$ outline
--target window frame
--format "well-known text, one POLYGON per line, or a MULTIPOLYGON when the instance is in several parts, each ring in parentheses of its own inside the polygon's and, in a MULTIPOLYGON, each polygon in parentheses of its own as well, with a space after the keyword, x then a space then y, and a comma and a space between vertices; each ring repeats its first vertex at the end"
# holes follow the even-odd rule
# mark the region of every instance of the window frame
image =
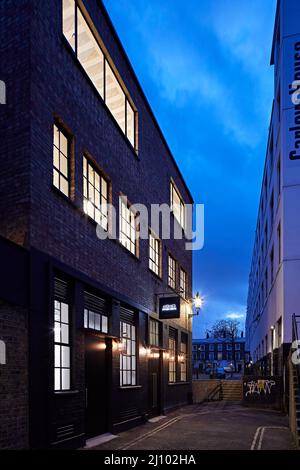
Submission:
POLYGON ((71 320, 70 303, 65 302, 59 299, 54 296, 54 361, 54 392, 67 392, 71 390, 72 386, 72 356, 71 333, 71 320), (69 387, 63 387, 63 371, 69 371, 69 387), (63 305, 67 307, 68 322, 61 322, 62 316, 62 307, 63 305), (63 351, 64 349, 68 350, 68 359, 69 366, 63 366, 63 351), (67 331, 68 341, 62 341, 62 325, 67 326, 67 331), (56 371, 59 371, 59 387, 56 386, 56 371), (56 337, 58 327, 60 331, 60 341, 58 341, 56 337), (57 352, 59 348, 59 364, 57 367, 57 352), (59 309, 60 320, 58 321, 56 316, 59 309), (57 308, 57 304, 59 304, 60 308, 57 308))
POLYGON ((159 277, 161 278, 162 272, 162 246, 161 241, 154 233, 150 228, 149 230, 149 269, 155 274, 159 277), (152 246, 151 241, 152 240, 153 240, 155 245, 155 247, 152 246), (155 260, 151 257, 151 253, 153 255, 154 253, 155 260), (158 249, 156 251, 156 247, 157 245, 158 249), (155 266, 156 270, 152 268, 155 266), (157 262, 156 264, 156 260, 157 258, 157 262))
POLYGON ((137 330, 136 326, 123 320, 120 320, 120 338, 124 347, 124 341, 126 345, 126 352, 123 350, 120 351, 120 387, 130 387, 137 386, 137 362, 138 358, 137 353, 137 330), (127 353, 128 349, 128 343, 130 343, 130 354, 127 353), (124 331, 123 325, 126 325, 126 334, 124 331), (127 363, 127 359, 129 359, 130 367, 128 367, 127 363), (128 328, 130 332, 129 337, 127 334, 128 328), (124 382, 124 374, 126 374, 126 379, 124 382), (126 366, 123 366, 126 361, 126 366), (128 376, 130 379, 128 382, 128 376))
POLYGON ((77 0, 74 0, 74 31, 73 35, 75 35, 74 42, 74 48, 66 35, 64 27, 64 2, 62 2, 62 35, 70 46, 76 58, 84 71, 90 82, 93 86, 109 111, 114 120, 136 153, 138 153, 138 141, 137 137, 138 131, 138 120, 137 118, 138 112, 130 96, 122 79, 118 77, 119 72, 116 73, 116 67, 105 46, 97 28, 88 14, 82 9, 77 0), (78 50, 78 11, 80 12, 85 22, 87 28, 93 37, 103 56, 103 97, 101 94, 84 66, 79 59, 78 50), (108 64, 112 72, 115 79, 124 95, 125 102, 124 115, 125 129, 124 131, 106 102, 106 64, 108 64), (128 116, 127 109, 128 103, 133 113, 133 142, 128 135, 128 122, 127 124, 128 116))
POLYGON ((71 195, 71 162, 70 164, 71 156, 71 152, 72 138, 68 132, 65 129, 63 125, 55 120, 53 124, 53 151, 52 174, 52 184, 62 195, 68 199, 70 199, 71 195), (67 161, 67 178, 61 170, 61 154, 67 161), (61 133, 67 141, 67 155, 64 154, 61 149, 61 133), (66 181, 68 190, 66 194, 61 188, 61 177, 66 181), (58 152, 58 157, 59 163, 57 167, 55 163, 55 148, 58 152), (56 128, 58 132, 59 148, 55 143, 55 138, 56 128), (55 172, 58 176, 58 186, 55 182, 55 172))
POLYGON ((181 358, 180 363, 180 382, 187 382, 188 380, 188 340, 187 335, 181 334, 180 353, 181 358))
POLYGON ((174 337, 172 337, 170 333, 170 329, 169 327, 168 348, 169 353, 168 364, 168 383, 176 383, 177 381, 177 339, 176 332, 174 337))
POLYGON ((160 323, 159 321, 155 319, 150 317, 149 322, 149 344, 150 346, 159 348, 160 346, 160 323), (152 338, 155 338, 155 340, 153 343, 152 338), (152 328, 155 324, 155 328, 154 329, 152 328))
POLYGON ((186 226, 186 205, 183 198, 174 181, 171 178, 170 185, 170 207, 172 214, 173 212, 174 217, 177 221, 183 230, 185 230, 186 226), (174 209, 174 192, 175 192, 179 200, 180 216, 180 221, 178 218, 174 209))
POLYGON ((110 188, 110 181, 88 156, 84 154, 83 157, 83 210, 85 214, 103 228, 104 231, 109 232, 109 209, 108 211, 110 188), (94 196, 94 202, 89 198, 89 194, 90 186, 94 187, 93 188, 94 196), (104 200, 105 198, 107 207, 106 214, 103 214, 102 205, 103 198, 104 200), (90 203, 93 207, 93 211, 94 217, 89 213, 87 205, 90 203), (100 193, 99 194, 99 198, 100 204, 97 208, 95 201, 96 197, 96 192, 100 193), (96 174, 99 179, 99 192, 96 187, 95 184, 96 174), (103 180, 106 184, 106 198, 103 192, 103 180), (90 167, 93 173, 93 182, 90 182, 90 167), (98 222, 95 215, 97 210, 99 213, 100 221, 98 222), (105 228, 102 223, 103 217, 106 222, 105 228), (86 190, 86 196, 85 193, 85 188, 86 190))
POLYGON ((181 267, 180 268, 180 293, 182 297, 186 300, 188 295, 188 276, 186 271, 181 267), (182 288, 182 283, 185 286, 183 287, 182 288), (181 275, 184 274, 184 276, 181 275))
POLYGON ((169 252, 168 257, 168 285, 171 289, 176 290, 177 284, 177 262, 175 258, 169 252), (174 274, 174 278, 169 274, 173 273, 174 274), (171 260, 171 265, 170 263, 171 260))
POLYGON ((137 219, 138 215, 132 208, 131 204, 128 201, 124 202, 124 196, 120 195, 119 198, 119 241, 122 246, 130 253, 137 258, 139 257, 139 228, 137 219), (124 233, 122 229, 123 227, 122 220, 127 226, 129 223, 130 232, 130 237, 124 233), (134 226, 135 240, 132 242, 131 233, 132 226, 131 221, 131 216, 135 217, 134 218, 134 226), (123 211, 122 213, 123 206, 129 214, 129 222, 123 217, 123 211), (134 248, 134 251, 131 250, 133 244, 134 248), (129 249, 127 243, 131 244, 129 249), (121 236, 124 234, 125 238, 121 236))

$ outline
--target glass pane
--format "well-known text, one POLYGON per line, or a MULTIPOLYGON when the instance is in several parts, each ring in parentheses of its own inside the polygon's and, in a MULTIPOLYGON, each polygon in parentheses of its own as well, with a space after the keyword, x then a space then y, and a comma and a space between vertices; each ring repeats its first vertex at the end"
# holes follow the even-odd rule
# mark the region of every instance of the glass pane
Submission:
POLYGON ((132 372, 132 385, 136 385, 136 373, 134 372, 132 372))
POLYGON ((66 158, 67 156, 68 158, 68 140, 66 136, 61 132, 60 133, 60 150, 66 158))
POLYGON ((55 170, 54 169, 53 178, 53 185, 57 188, 59 189, 59 173, 55 170))
POLYGON ((78 8, 78 58, 88 75, 97 89, 97 90, 103 99, 104 92, 103 94, 104 84, 103 75, 104 65, 104 59, 103 54, 97 42, 87 24, 82 14, 78 8))
POLYGON ((87 160, 84 156, 83 161, 83 173, 86 178, 87 176, 87 160))
POLYGON ((134 121, 135 117, 134 115, 134 111, 131 106, 129 102, 127 100, 127 136, 133 147, 135 143, 135 130, 134 121))
POLYGON ((60 347, 61 346, 55 345, 55 346, 55 358, 54 363, 55 361, 55 367, 60 367, 61 365, 60 347))
POLYGON ((75 50, 75 1, 73 0, 63 0, 63 32, 66 38, 74 50, 75 50))
POLYGON ((70 367, 70 348, 67 346, 62 346, 61 349, 62 354, 61 359, 61 366, 64 367, 70 367))
POLYGON ((95 314, 95 330, 100 331, 100 316, 99 314, 95 314))
POLYGON ((64 195, 65 194, 68 198, 69 194, 69 185, 67 180, 62 176, 60 176, 60 189, 64 195))
POLYGON ((106 104, 114 117, 125 134, 125 95, 110 66, 106 60, 106 99, 105 97, 106 104))
POLYGON ((108 331, 108 318, 106 316, 102 316, 102 331, 103 333, 107 333, 108 331))
POLYGON ((94 312, 91 312, 90 310, 89 315, 89 328, 94 329, 95 325, 95 316, 94 312))
POLYGON ((59 151, 57 147, 55 146, 54 145, 53 158, 53 164, 56 169, 59 169, 59 151))
POLYGON ((84 313, 84 328, 88 328, 88 312, 85 308, 84 313))
POLYGON ((62 372, 62 390, 69 390, 70 388, 70 370, 68 369, 63 369, 62 372))
POLYGON ((59 343, 61 339, 61 332, 60 323, 56 322, 54 324, 54 336, 55 342, 59 343))
POLYGON ((55 390, 60 390, 61 388, 60 371, 60 369, 55 369, 54 380, 54 386, 55 390))
POLYGON ((69 326, 66 324, 61 324, 61 342, 67 344, 69 343, 69 326))
POLYGON ((61 153, 60 160, 60 170, 67 179, 68 177, 68 159, 62 154, 61 153))
POLYGON ((54 144, 58 149, 59 147, 59 130, 55 124, 54 126, 54 144))
POLYGON ((68 315, 69 308, 68 304, 62 303, 61 306, 61 321, 64 323, 68 323, 69 321, 69 313, 68 315))

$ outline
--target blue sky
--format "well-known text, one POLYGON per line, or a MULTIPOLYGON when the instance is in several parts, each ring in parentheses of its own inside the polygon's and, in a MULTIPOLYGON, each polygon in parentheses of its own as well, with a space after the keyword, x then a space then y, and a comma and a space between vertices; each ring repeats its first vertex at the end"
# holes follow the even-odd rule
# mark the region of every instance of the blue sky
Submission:
POLYGON ((233 316, 240 317, 242 327, 245 318, 248 277, 267 139, 268 129, 273 97, 273 69, 269 66, 276 0, 190 0, 186 3, 180 0, 105 0, 104 2, 165 136, 197 203, 205 203, 205 248, 194 255, 194 292, 199 291, 205 296, 205 306, 199 318, 194 320, 194 336, 202 336, 215 320, 233 316))

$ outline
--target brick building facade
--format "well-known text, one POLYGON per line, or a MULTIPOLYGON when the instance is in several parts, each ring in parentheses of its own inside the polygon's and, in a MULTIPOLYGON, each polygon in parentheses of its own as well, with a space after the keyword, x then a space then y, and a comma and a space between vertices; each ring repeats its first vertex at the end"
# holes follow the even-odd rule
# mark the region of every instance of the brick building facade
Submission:
POLYGON ((31 0, 3 0, 0 6, 0 37, 2 46, 1 77, 7 87, 7 105, 1 106, 0 147, 2 157, 0 161, 0 222, 1 276, 5 281, 0 291, 0 339, 6 343, 7 361, 0 366, 1 388, 5 400, 1 403, 0 448, 80 447, 90 437, 109 431, 114 432, 188 402, 191 396, 190 367, 191 336, 192 254, 185 249, 185 239, 174 240, 174 226, 184 226, 184 205, 193 203, 191 196, 102 3, 98 0, 38 2, 31 0), (172 204, 170 240, 163 240, 149 229, 152 238, 135 240, 131 233, 137 231, 137 216, 130 204, 143 204, 149 209, 152 204, 172 204), (180 318, 159 321, 158 305, 161 295, 180 296, 180 318), (100 240, 96 233, 97 226, 113 232, 113 213, 106 206, 106 201, 116 209, 116 239, 100 240), (11 408, 7 415, 3 403, 11 408))

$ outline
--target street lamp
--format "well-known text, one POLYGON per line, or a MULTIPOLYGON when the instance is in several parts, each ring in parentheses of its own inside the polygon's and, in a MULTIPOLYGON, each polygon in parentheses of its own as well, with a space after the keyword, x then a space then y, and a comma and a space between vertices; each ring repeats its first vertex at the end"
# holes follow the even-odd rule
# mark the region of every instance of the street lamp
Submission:
POLYGON ((198 316, 203 305, 203 297, 201 297, 199 293, 198 291, 196 295, 193 299, 193 303, 195 308, 196 313, 193 313, 189 315, 190 318, 194 316, 198 316))

